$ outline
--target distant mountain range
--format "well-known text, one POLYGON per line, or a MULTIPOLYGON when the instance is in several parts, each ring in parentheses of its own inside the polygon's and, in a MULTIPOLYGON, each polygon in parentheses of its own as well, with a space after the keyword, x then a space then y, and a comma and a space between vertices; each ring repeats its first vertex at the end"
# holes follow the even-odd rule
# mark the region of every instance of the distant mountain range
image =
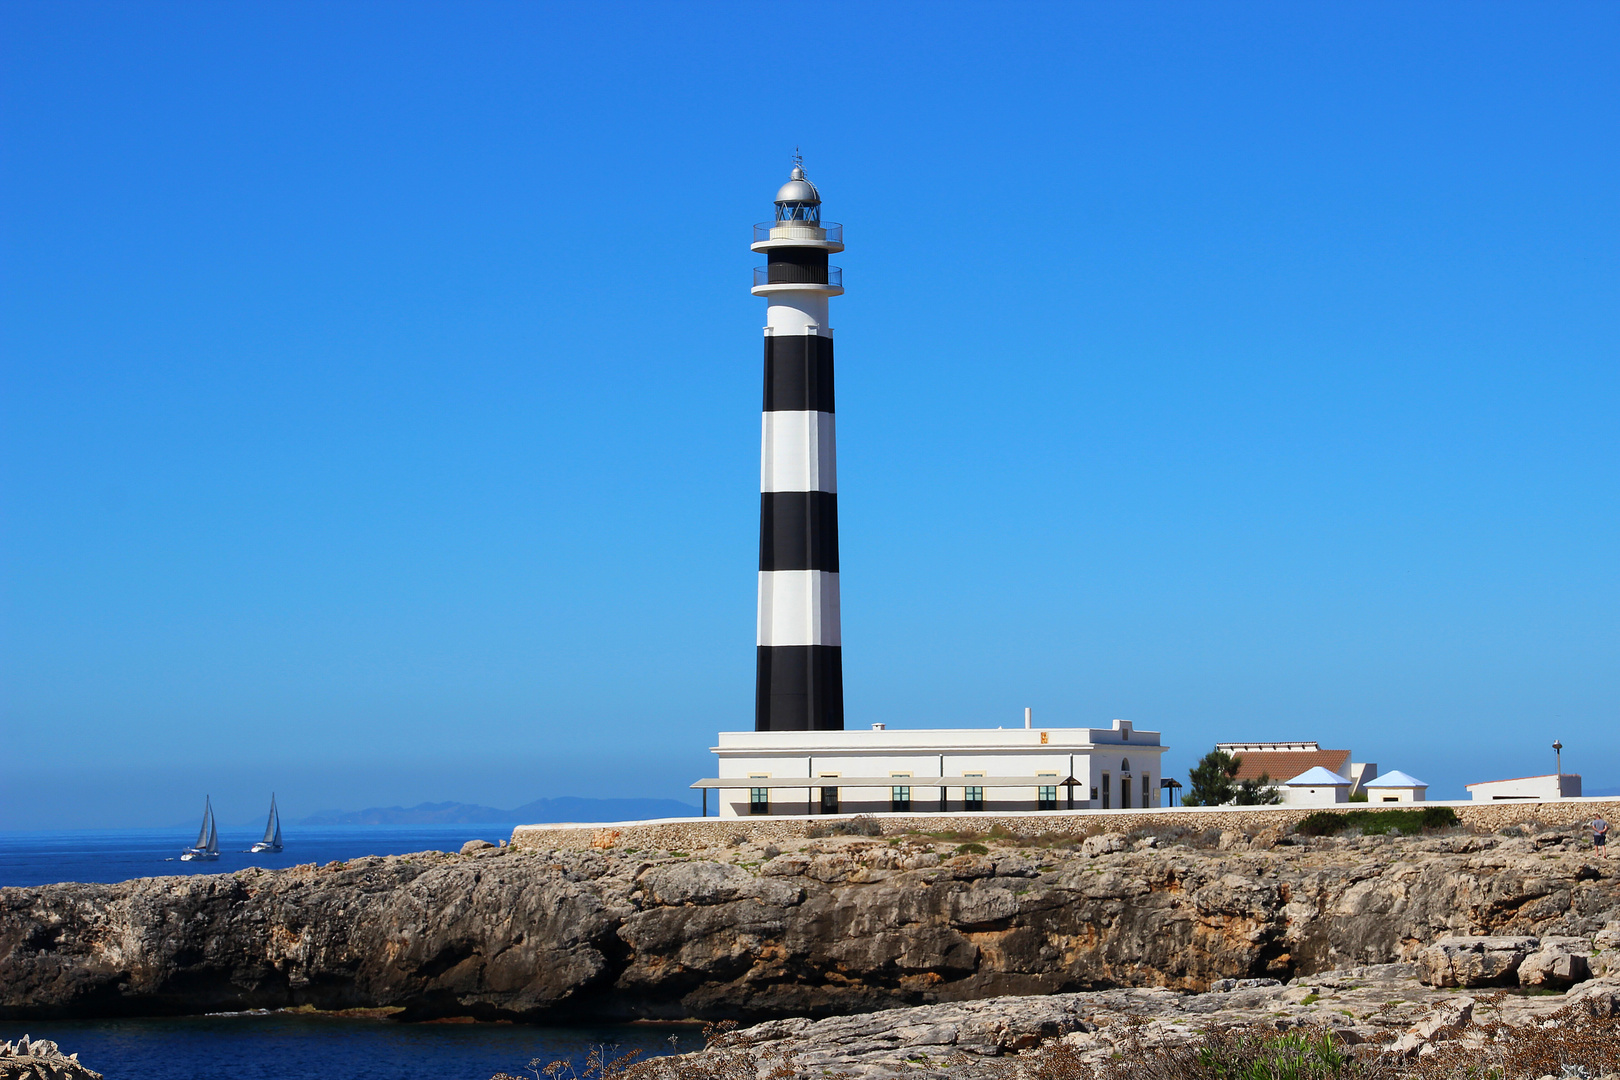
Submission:
POLYGON ((350 825, 491 824, 528 824, 570 822, 605 822, 667 817, 697 816, 700 807, 669 799, 560 797, 539 799, 511 810, 457 802, 423 803, 413 807, 375 807, 357 811, 327 810, 302 818, 297 824, 307 826, 350 825))

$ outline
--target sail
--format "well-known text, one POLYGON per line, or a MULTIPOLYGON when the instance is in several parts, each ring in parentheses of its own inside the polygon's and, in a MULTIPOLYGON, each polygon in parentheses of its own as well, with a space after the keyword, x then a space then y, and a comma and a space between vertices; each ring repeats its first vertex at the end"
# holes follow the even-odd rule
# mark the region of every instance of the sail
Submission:
POLYGON ((281 841, 279 820, 274 793, 272 793, 272 801, 262 842, 268 844, 279 845, 281 841))
POLYGON ((218 855, 218 840, 217 831, 212 813, 210 811, 208 825, 208 833, 206 850, 210 855, 218 855))
POLYGON ((205 796, 205 811, 200 828, 198 838, 192 847, 200 849, 204 847, 207 841, 213 818, 210 797, 205 796))

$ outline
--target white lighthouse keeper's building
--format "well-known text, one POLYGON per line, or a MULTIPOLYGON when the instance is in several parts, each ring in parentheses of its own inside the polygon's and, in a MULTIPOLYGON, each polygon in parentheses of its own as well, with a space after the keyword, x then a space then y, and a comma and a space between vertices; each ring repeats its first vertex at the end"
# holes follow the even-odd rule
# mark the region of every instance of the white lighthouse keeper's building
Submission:
POLYGON ((890 812, 1022 812, 1044 810, 1135 808, 1160 806, 1161 755, 1166 751, 1157 732, 1134 729, 1129 721, 1115 719, 1109 728, 889 729, 879 724, 868 730, 722 732, 713 751, 718 757, 718 777, 701 780, 692 787, 719 793, 720 817, 772 814, 802 815, 890 812))

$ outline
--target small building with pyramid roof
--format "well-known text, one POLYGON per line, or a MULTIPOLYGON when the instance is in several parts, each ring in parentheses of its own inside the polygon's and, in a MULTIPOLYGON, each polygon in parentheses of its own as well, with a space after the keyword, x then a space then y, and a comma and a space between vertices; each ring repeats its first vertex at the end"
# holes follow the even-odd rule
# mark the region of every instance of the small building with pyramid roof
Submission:
POLYGON ((1369 803, 1412 803, 1426 800, 1427 783, 1398 770, 1394 770, 1364 784, 1369 803))
POLYGON ((1279 788, 1282 804, 1304 806, 1331 805, 1348 802, 1352 781, 1322 766, 1315 766, 1285 782, 1279 788))

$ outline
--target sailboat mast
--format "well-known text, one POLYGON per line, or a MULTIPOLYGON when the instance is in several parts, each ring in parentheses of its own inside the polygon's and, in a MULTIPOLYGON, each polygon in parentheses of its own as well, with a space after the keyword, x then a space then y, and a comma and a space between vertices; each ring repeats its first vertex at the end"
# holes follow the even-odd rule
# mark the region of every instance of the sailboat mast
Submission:
POLYGON ((193 847, 198 848, 205 847, 212 821, 211 797, 205 795, 205 813, 200 828, 198 837, 193 847))

